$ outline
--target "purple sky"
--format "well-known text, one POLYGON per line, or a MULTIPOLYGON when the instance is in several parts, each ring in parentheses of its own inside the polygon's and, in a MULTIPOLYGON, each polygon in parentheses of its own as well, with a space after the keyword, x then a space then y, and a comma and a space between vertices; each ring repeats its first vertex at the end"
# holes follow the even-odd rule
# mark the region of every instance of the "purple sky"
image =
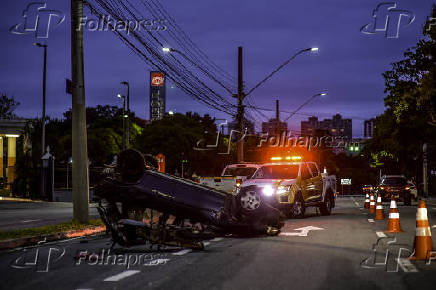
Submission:
MULTIPOLYGON (((322 119, 329 117, 338 112, 344 116, 353 118, 353 135, 363 136, 363 119, 372 117, 383 112, 384 82, 381 74, 390 67, 390 63, 401 59, 404 50, 414 45, 421 36, 422 27, 432 7, 432 0, 409 1, 396 1, 398 9, 408 10, 416 15, 415 21, 408 26, 401 26, 398 39, 386 39, 383 33, 368 35, 360 32, 360 28, 372 20, 372 12, 381 1, 324 0, 320 1, 308 0, 304 1, 214 0, 160 0, 162 4, 194 42, 216 63, 230 73, 236 76, 237 46, 244 46, 244 77, 246 88, 250 88, 293 54, 303 48, 315 46, 320 48, 319 53, 301 55, 251 95, 255 104, 262 107, 274 108, 275 99, 279 99, 283 110, 293 110, 315 93, 327 90, 328 96, 321 98, 305 107, 302 112, 316 115, 322 119)), ((123 88, 119 81, 128 80, 131 84, 131 107, 139 117, 149 118, 148 72, 153 69, 144 63, 111 32, 85 32, 85 75, 87 106, 100 104, 121 105, 116 96, 123 88)), ((31 1, 13 0, 2 0, 0 6, 0 36, 2 40, 0 48, 0 91, 14 96, 22 104, 16 111, 21 117, 41 116, 42 72, 42 49, 31 45, 36 40, 34 35, 16 35, 9 32, 10 27, 22 21, 21 13, 31 1)), ((52 28, 48 39, 47 114, 58 118, 71 105, 70 95, 65 94, 65 77, 70 78, 70 1, 46 1, 48 8, 64 11, 67 20, 57 28, 52 28)), ((196 111, 202 114, 208 113, 218 118, 230 118, 224 114, 210 109, 194 101, 177 88, 171 89, 167 85, 167 109, 179 112, 196 111)), ((290 128, 299 130, 301 120, 308 117, 297 115, 288 121, 290 128)), ((260 119, 255 126, 260 128, 260 119)), ((272 117, 273 113, 265 113, 272 117)))

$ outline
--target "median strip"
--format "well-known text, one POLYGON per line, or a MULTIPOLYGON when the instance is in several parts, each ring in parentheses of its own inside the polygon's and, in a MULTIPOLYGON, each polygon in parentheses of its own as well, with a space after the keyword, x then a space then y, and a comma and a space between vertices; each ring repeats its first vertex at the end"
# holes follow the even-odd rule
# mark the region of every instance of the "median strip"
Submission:
POLYGON ((48 242, 79 237, 105 232, 106 229, 103 223, 100 219, 89 220, 89 223, 81 223, 73 221, 63 223, 32 228, 11 230, 0 232, 0 250, 9 249, 25 246, 34 245, 43 240, 48 242))

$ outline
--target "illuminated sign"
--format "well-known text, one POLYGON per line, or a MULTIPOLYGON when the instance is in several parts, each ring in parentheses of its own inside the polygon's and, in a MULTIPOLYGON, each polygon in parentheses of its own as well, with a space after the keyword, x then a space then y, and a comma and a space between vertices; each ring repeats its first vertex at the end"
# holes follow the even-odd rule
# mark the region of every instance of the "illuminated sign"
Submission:
POLYGON ((151 75, 151 86, 155 86, 160 87, 164 86, 165 81, 165 77, 163 73, 159 72, 152 72, 151 75))
POLYGON ((341 179, 341 185, 351 185, 352 184, 352 180, 350 179, 341 179))

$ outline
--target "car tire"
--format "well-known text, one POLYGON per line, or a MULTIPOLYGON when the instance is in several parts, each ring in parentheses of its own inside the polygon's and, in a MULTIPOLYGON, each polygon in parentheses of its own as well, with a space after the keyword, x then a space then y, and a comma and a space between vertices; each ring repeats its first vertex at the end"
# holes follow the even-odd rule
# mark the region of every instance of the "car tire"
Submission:
POLYGON ((333 201, 332 195, 331 193, 327 193, 325 200, 319 207, 321 215, 325 215, 323 216, 329 215, 331 214, 333 206, 333 201))
POLYGON ((301 194, 302 193, 297 193, 297 194, 294 201, 291 206, 289 211, 289 215, 294 218, 298 218, 300 219, 304 218, 305 211, 305 207, 304 200, 301 194))
POLYGON ((248 190, 239 194, 238 199, 240 208, 243 213, 251 213, 260 211, 260 207, 262 202, 260 194, 254 190, 248 190))

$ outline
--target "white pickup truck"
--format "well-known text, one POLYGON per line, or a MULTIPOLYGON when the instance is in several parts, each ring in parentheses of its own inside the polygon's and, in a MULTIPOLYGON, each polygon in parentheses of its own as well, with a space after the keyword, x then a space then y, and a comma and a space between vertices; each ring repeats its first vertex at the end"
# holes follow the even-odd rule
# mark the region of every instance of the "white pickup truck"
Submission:
POLYGON ((241 163, 237 164, 232 164, 225 167, 220 177, 199 177, 199 183, 204 185, 230 193, 234 193, 236 187, 240 186, 246 179, 252 176, 257 169, 262 166, 258 164, 248 163, 241 163))
POLYGON ((304 217, 305 209, 310 206, 318 207, 322 215, 329 215, 335 205, 336 179, 335 175, 328 175, 320 172, 318 165, 314 162, 301 161, 296 158, 294 159, 299 161, 279 162, 274 162, 262 164, 253 175, 240 186, 236 191, 241 208, 246 211, 254 211, 259 209, 262 205, 262 203, 266 203, 281 210, 287 216, 300 218, 304 217))

